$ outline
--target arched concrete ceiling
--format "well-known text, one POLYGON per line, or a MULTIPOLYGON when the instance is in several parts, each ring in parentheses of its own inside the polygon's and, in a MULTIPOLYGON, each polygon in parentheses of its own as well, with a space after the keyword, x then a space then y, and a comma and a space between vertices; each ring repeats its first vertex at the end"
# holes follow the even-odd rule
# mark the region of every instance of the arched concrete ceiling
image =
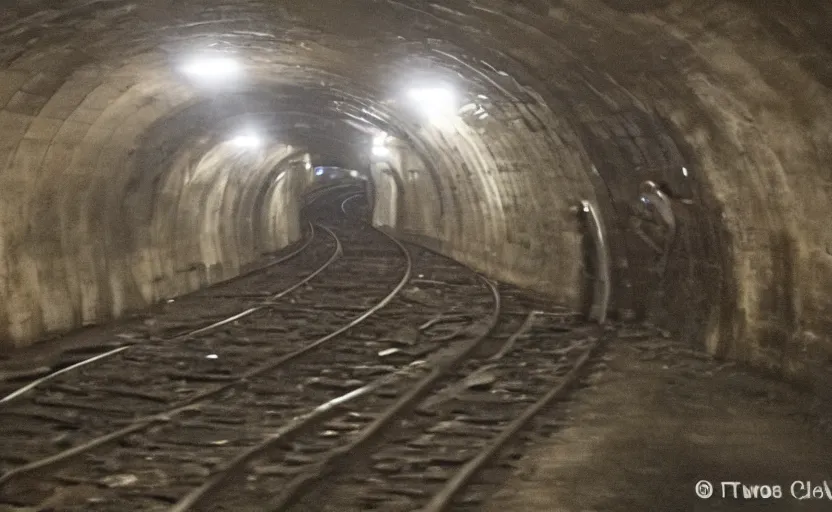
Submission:
POLYGON ((398 138, 391 164, 403 201, 395 228, 404 235, 415 236, 499 278, 541 289, 562 302, 580 303, 582 290, 582 229, 572 207, 584 198, 595 202, 603 213, 613 256, 613 307, 623 315, 647 316, 717 353, 823 382, 832 345, 832 236, 828 227, 832 206, 832 41, 829 37, 832 4, 808 1, 696 0, 374 0, 352 1, 249 0, 21 0, 0 12, 0 138, 2 206, 0 248, 0 335, 21 344, 52 332, 90 323, 233 274, 260 255, 298 237, 295 196, 305 184, 288 170, 306 167, 304 154, 339 155, 356 164, 367 161, 374 127, 398 138), (656 180, 674 197, 678 228, 665 265, 637 229, 635 209, 641 182, 656 180), (429 125, 403 96, 408 87, 441 83, 457 92, 459 102, 489 115, 461 116, 444 129, 429 125), (206 84, 182 72, 196 56, 223 55, 243 66, 234 80, 206 84), (252 128, 266 141, 256 152, 235 149, 228 138, 252 128))

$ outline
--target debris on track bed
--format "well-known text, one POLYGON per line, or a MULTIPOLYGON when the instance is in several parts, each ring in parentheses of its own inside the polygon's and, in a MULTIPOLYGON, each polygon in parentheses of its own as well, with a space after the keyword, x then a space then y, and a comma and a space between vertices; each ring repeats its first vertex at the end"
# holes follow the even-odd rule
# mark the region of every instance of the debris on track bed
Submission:
POLYGON ((296 254, 242 278, 183 297, 157 312, 145 331, 121 338, 122 344, 101 350, 105 355, 75 354, 53 369, 3 383, 0 407, 0 510, 158 511, 369 510, 400 511, 474 507, 488 497, 481 480, 491 467, 507 464, 529 432, 557 428, 559 421, 549 417, 554 403, 565 398, 600 352, 611 330, 585 323, 576 312, 547 303, 544 298, 487 279, 457 262, 416 246, 406 245, 366 224, 366 203, 355 198, 359 188, 340 184, 310 196, 305 215, 310 220, 307 239, 296 254))

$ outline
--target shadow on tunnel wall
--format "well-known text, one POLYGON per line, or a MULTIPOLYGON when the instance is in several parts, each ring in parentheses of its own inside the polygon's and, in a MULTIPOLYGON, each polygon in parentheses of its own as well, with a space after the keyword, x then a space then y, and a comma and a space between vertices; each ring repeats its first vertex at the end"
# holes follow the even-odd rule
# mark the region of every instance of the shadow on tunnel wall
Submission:
POLYGON ((796 61, 802 69, 828 88, 832 88, 832 63, 825 53, 804 51, 807 47, 807 41, 832 53, 832 38, 829 31, 831 27, 824 21, 832 18, 832 2, 809 0, 769 0, 762 2, 755 0, 735 0, 736 3, 754 12, 767 31, 768 35, 784 47, 796 53, 796 61))
POLYGON ((629 14, 634 13, 642 13, 663 8, 668 6, 672 0, 600 0, 610 8, 620 12, 629 14))
MULTIPOLYGON (((702 342, 707 331, 717 325, 731 325, 729 317, 736 306, 732 298, 730 244, 725 240, 717 201, 698 177, 696 158, 678 133, 658 115, 634 108, 593 118, 585 117, 578 126, 583 133, 583 139, 595 161, 596 184, 601 208, 607 221, 613 274, 613 316, 621 320, 648 321, 668 330, 681 339, 690 342, 702 342), (675 236, 670 240, 657 219, 639 219, 639 185, 648 180, 658 183, 671 198, 676 222, 675 236)), ((720 351, 731 345, 733 332, 721 332, 720 351)))

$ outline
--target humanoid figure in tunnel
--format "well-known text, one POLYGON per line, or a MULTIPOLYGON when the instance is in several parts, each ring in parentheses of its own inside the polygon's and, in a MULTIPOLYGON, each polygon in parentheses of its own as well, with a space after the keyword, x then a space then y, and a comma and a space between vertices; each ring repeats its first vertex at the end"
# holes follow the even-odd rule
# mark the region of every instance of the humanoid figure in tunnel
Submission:
POLYGON ((638 201, 631 222, 633 228, 636 234, 640 238, 656 252, 659 258, 653 269, 660 277, 664 274, 672 245, 676 235, 676 220, 672 205, 672 194, 666 186, 661 186, 652 181, 648 180, 640 184, 638 201))

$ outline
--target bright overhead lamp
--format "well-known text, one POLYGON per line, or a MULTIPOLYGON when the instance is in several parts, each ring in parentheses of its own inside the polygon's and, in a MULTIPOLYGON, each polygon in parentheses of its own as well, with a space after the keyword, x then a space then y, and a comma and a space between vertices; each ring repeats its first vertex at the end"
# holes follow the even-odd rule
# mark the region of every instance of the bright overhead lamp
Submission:
POLYGON ((373 146, 383 146, 387 143, 388 135, 385 131, 374 136, 373 141, 373 146))
POLYGON ((262 140, 258 136, 251 134, 242 134, 235 136, 232 140, 231 138, 231 143, 238 147, 243 148, 256 148, 261 146, 262 140))
POLYGON ((388 156, 390 153, 390 149, 384 146, 373 146, 372 150, 372 154, 377 157, 383 157, 388 156))
POLYGON ((408 96, 415 109, 432 124, 437 127, 443 129, 451 129, 457 116, 458 108, 456 94, 450 89, 446 87, 427 87, 423 88, 416 88, 408 90, 408 96))
POLYGON ((182 71, 187 75, 197 80, 212 83, 220 83, 237 77, 242 72, 242 67, 239 62, 232 58, 223 56, 212 56, 210 57, 197 57, 187 61, 182 67, 182 71))
POLYGON ((414 88, 407 93, 411 100, 418 104, 420 108, 429 113, 451 113, 456 111, 456 99, 454 94, 450 89, 442 87, 432 87, 428 88, 414 88))

